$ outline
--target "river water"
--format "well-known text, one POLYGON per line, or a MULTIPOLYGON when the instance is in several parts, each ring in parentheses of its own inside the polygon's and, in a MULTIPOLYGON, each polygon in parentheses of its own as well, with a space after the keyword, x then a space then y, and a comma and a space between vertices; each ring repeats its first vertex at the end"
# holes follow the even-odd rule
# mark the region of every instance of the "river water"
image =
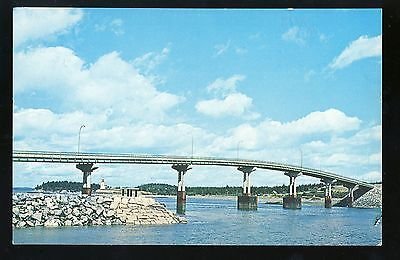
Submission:
MULTIPOLYGON (((188 221, 187 224, 141 226, 118 225, 107 226, 69 227, 47 228, 41 227, 13 229, 13 244, 79 244, 90 244, 107 245, 111 244, 124 245, 237 245, 376 245, 382 241, 382 224, 374 226, 375 218, 381 213, 381 209, 334 208, 328 209, 314 205, 303 205, 301 210, 282 209, 282 205, 265 204, 260 200, 257 211, 238 211, 236 207, 236 200, 192 197, 188 197, 185 216, 188 221)), ((165 204, 171 210, 175 211, 176 203, 174 197, 157 197, 156 200, 165 204)))

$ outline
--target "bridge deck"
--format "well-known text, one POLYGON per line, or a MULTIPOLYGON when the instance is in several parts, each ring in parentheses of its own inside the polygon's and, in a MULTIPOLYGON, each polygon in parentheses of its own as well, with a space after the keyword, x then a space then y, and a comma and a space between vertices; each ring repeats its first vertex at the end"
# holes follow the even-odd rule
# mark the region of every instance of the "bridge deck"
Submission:
POLYGON ((374 185, 368 183, 344 176, 339 175, 329 172, 310 168, 274 162, 258 160, 251 160, 224 158, 208 157, 173 156, 165 155, 131 154, 88 153, 62 152, 36 151, 13 151, 13 162, 32 162, 55 163, 103 163, 126 164, 183 164, 200 165, 231 166, 235 167, 244 166, 251 166, 256 168, 288 172, 300 172, 304 175, 319 178, 333 179, 342 184, 351 184, 373 189, 374 185))

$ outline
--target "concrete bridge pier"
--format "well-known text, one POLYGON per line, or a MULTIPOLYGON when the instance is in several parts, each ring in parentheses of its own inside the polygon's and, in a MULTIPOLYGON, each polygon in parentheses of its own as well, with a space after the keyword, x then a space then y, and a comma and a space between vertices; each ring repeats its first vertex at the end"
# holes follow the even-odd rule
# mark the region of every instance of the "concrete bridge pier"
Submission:
POLYGON ((99 167, 92 167, 93 165, 93 163, 78 163, 80 164, 76 164, 76 168, 82 171, 83 173, 83 181, 82 194, 91 195, 91 173, 99 167))
POLYGON ((295 178, 301 175, 301 173, 299 172, 285 172, 284 174, 288 176, 289 176, 290 180, 289 189, 289 196, 284 197, 283 200, 283 208, 292 209, 301 209, 301 197, 297 196, 296 191, 295 178))
POLYGON ((347 189, 348 187, 347 203, 347 207, 352 207, 354 200, 354 191, 359 188, 359 186, 354 184, 346 184, 344 185, 347 189))
POLYGON ((257 210, 257 206, 258 200, 257 196, 253 196, 251 195, 250 184, 250 173, 256 170, 254 167, 248 166, 241 166, 237 168, 239 171, 243 172, 243 188, 242 195, 238 196, 237 208, 240 210, 257 210))
POLYGON ((186 194, 184 182, 184 175, 187 171, 191 169, 189 164, 173 164, 172 167, 174 170, 178 171, 178 178, 177 197, 177 213, 182 214, 184 214, 186 209, 186 194))
POLYGON ((321 179, 321 183, 322 181, 325 185, 325 208, 331 208, 332 206, 332 184, 337 181, 336 180, 330 179, 321 179))

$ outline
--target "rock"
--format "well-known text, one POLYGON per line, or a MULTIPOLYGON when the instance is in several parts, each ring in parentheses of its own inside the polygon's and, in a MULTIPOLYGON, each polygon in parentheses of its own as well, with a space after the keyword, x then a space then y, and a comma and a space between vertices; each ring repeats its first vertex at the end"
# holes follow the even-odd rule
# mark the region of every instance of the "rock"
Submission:
POLYGON ((118 207, 119 203, 116 203, 115 201, 111 203, 109 208, 112 209, 116 209, 118 207))
POLYGON ((68 208, 63 209, 64 214, 67 216, 71 214, 73 210, 71 208, 67 207, 68 208))
POLYGON ((116 197, 118 196, 114 197, 113 201, 115 201, 113 202, 119 204, 121 201, 121 197, 116 197))
POLYGON ((19 213, 19 218, 22 219, 26 219, 28 215, 27 213, 21 213, 20 215, 19 213))
POLYGON ((50 204, 52 205, 48 208, 51 210, 55 210, 59 208, 57 204, 50 204))
POLYGON ((79 220, 75 219, 77 220, 73 220, 72 223, 73 226, 82 226, 82 224, 79 220))
POLYGON ((20 211, 18 207, 13 207, 12 212, 17 216, 19 216, 20 212, 20 211))
POLYGON ((93 212, 94 211, 90 208, 88 208, 87 207, 86 212, 87 215, 91 215, 93 212))
POLYGON ((42 213, 40 212, 36 212, 30 217, 33 219, 38 220, 36 221, 41 221, 42 217, 42 213))
POLYGON ((12 223, 15 228, 27 226, 31 227, 43 225, 47 227, 64 226, 90 225, 137 224, 156 224, 179 223, 187 223, 186 219, 178 219, 174 214, 170 212, 161 204, 150 198, 139 197, 133 198, 117 196, 96 196, 58 195, 49 195, 23 194, 20 196, 13 196, 12 219, 12 223))
POLYGON ((27 221, 26 224, 31 227, 35 226, 35 224, 31 221, 27 221))
POLYGON ((80 212, 78 208, 74 208, 72 212, 73 215, 76 216, 80 216, 80 212))
POLYGON ((45 214, 49 214, 49 209, 45 207, 42 209, 42 213, 45 214))
POLYGON ((178 216, 177 218, 178 218, 179 223, 181 223, 186 224, 187 222, 187 220, 183 217, 178 216))
POLYGON ((104 202, 104 198, 100 196, 100 197, 97 198, 97 203, 101 204, 102 203, 104 202))
POLYGON ((128 204, 129 200, 128 198, 124 197, 121 199, 121 204, 128 204))
POLYGON ((106 217, 110 217, 114 215, 115 213, 115 211, 114 210, 111 210, 107 211, 106 217))
POLYGON ((103 203, 106 202, 113 202, 114 200, 112 198, 108 197, 104 197, 103 199, 103 203))
POLYGON ((58 227, 60 224, 58 219, 52 218, 50 219, 48 219, 44 224, 45 227, 58 227))
POLYGON ((18 222, 16 226, 19 227, 23 227, 27 224, 26 223, 25 221, 22 221, 18 222))
POLYGON ((113 224, 120 225, 122 224, 122 221, 119 219, 115 219, 113 223, 113 224))
POLYGON ((131 224, 132 224, 136 221, 138 220, 137 216, 128 216, 126 219, 126 223, 131 224))
POLYGON ((104 209, 102 207, 98 207, 96 210, 96 214, 99 215, 103 212, 104 209))
POLYGON ((367 192, 355 201, 353 203, 353 207, 368 208, 381 208, 382 206, 382 186, 381 184, 377 184, 373 189, 367 192))
POLYGON ((124 204, 120 203, 119 206, 119 208, 123 208, 124 209, 128 208, 128 204, 124 204))
POLYGON ((80 220, 80 221, 84 223, 88 221, 88 217, 84 216, 82 216, 80 220))

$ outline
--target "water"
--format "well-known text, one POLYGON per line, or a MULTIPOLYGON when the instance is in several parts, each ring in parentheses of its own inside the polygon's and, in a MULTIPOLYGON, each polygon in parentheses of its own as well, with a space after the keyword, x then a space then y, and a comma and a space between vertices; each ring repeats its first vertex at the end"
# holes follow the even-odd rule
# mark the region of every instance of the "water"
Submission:
POLYGON ((12 189, 14 194, 15 193, 23 193, 36 191, 32 188, 28 187, 13 187, 12 189))
MULTIPOLYGON (((186 245, 190 244, 199 245, 376 245, 381 242, 382 230, 382 225, 374 226, 375 217, 382 211, 377 209, 336 208, 326 209, 320 206, 303 205, 301 210, 293 210, 283 209, 281 205, 272 205, 259 202, 258 211, 237 211, 236 206, 236 200, 188 197, 186 212, 187 224, 140 226, 131 226, 127 225, 111 226, 70 227, 48 228, 42 227, 13 229, 13 244, 81 244, 156 245, 186 245)), ((155 198, 160 202, 166 204, 169 209, 175 211, 175 198, 155 198)))

